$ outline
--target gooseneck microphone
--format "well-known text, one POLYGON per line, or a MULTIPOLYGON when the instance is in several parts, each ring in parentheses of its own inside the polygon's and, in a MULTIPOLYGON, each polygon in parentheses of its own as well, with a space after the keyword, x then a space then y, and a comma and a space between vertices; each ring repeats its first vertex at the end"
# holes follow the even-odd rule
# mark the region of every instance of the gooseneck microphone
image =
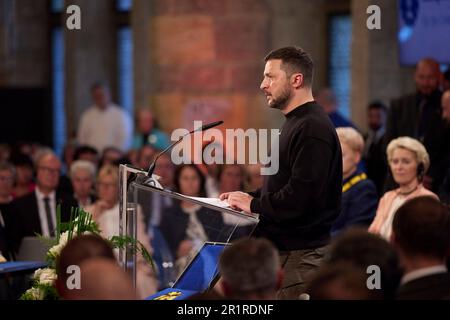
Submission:
POLYGON ((147 176, 151 178, 152 175, 155 169, 156 165, 158 159, 169 150, 179 143, 187 136, 193 133, 198 132, 204 131, 217 126, 223 124, 223 121, 216 121, 202 126, 187 133, 181 137, 158 154, 150 166, 147 173, 147 176))

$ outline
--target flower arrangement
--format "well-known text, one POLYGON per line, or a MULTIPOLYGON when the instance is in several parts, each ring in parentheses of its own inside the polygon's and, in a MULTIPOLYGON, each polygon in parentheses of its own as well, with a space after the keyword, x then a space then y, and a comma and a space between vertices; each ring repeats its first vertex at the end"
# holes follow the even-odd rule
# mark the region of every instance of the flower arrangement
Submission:
MULTIPOLYGON (((56 300, 60 298, 54 285, 57 278, 56 262, 63 248, 73 237, 84 234, 93 234, 100 235, 100 231, 96 222, 92 219, 92 215, 79 208, 71 208, 70 220, 66 223, 61 223, 61 208, 58 204, 56 218, 56 239, 49 239, 38 235, 43 241, 51 246, 46 256, 47 268, 36 270, 33 277, 31 288, 26 291, 20 298, 22 300, 56 300)), ((142 243, 130 237, 124 236, 114 236, 108 240, 113 248, 131 248, 134 253, 140 253, 143 257, 150 265, 154 269, 156 269, 151 256, 142 243)))

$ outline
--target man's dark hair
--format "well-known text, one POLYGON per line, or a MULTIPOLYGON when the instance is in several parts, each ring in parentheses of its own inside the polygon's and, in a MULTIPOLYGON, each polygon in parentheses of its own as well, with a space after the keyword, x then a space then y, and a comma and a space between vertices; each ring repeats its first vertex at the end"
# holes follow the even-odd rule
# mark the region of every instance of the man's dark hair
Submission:
POLYGON ((444 72, 443 75, 444 79, 448 81, 450 81, 450 68, 444 72))
POLYGON ((101 237, 97 235, 89 234, 91 235, 83 235, 77 236, 68 242, 66 246, 62 250, 57 262, 57 270, 58 278, 62 280, 64 285, 67 277, 67 268, 71 265, 75 265, 79 266, 84 261, 93 258, 105 258, 115 260, 115 258, 113 250, 109 243, 101 237))
POLYGON ((301 48, 297 47, 284 47, 270 52, 265 58, 264 61, 266 62, 270 60, 281 60, 282 62, 281 67, 286 73, 288 77, 295 73, 301 73, 303 76, 304 84, 309 87, 311 87, 313 80, 313 62, 309 54, 301 48))
POLYGON ((385 112, 387 112, 387 108, 385 104, 380 101, 374 101, 370 103, 368 107, 369 110, 373 109, 377 109, 381 110, 385 112))
POLYGON ((340 262, 352 263, 354 265, 365 270, 371 265, 378 265, 381 271, 381 289, 384 299, 393 299, 400 281, 402 273, 399 263, 399 259, 395 250, 387 241, 376 235, 372 234, 361 228, 354 227, 346 231, 334 239, 331 248, 327 263, 334 264, 340 262))
POLYGON ((219 265, 219 269, 223 280, 230 288, 233 296, 228 298, 240 299, 244 299, 250 295, 264 295, 277 290, 278 282, 278 275, 280 268, 278 251, 269 240, 262 238, 248 238, 238 240, 224 250, 220 258, 219 265))
POLYGON ((90 146, 86 145, 82 145, 82 146, 77 147, 74 153, 74 160, 79 160, 82 154, 92 154, 96 156, 98 156, 98 151, 94 148, 90 146))
POLYGON ((109 90, 109 88, 107 84, 102 82, 95 82, 91 85, 90 89, 91 91, 92 92, 97 89, 104 89, 109 90))
POLYGON ((394 216, 392 229, 395 237, 395 242, 406 255, 417 256, 415 255, 427 256, 442 259, 446 256, 446 252, 449 247, 450 222, 449 209, 442 204, 437 200, 428 196, 422 196, 409 200, 398 209, 394 216))
POLYGON ((382 299, 382 293, 378 290, 370 290, 367 286, 367 275, 366 270, 351 263, 341 262, 330 264, 325 264, 320 267, 318 271, 308 283, 306 290, 306 293, 310 296, 310 300, 373 300, 382 299))

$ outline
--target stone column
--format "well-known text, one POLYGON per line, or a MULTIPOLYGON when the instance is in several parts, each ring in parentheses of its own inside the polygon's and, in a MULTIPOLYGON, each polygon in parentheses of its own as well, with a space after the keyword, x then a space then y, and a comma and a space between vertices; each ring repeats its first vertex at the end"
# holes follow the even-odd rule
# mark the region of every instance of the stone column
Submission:
MULTIPOLYGON (((81 114, 86 108, 92 104, 90 93, 90 88, 91 84, 97 81, 105 82, 110 85, 113 99, 117 97, 115 90, 116 86, 115 79, 117 65, 116 60, 116 30, 113 17, 115 1, 105 0, 71 0, 66 2, 66 7, 71 4, 78 5, 81 10, 81 30, 69 30, 65 28, 65 70, 66 88, 65 97, 67 128, 67 132, 69 136, 77 130, 79 118, 81 114)), ((69 16, 64 13, 63 27, 65 27, 65 19, 69 16)))
POLYGON ((381 100, 388 104, 391 99, 404 94, 414 89, 414 83, 412 78, 413 68, 400 66, 397 42, 397 2, 389 0, 352 0, 352 28, 353 32, 352 53, 352 65, 351 70, 352 84, 351 101, 352 119, 364 132, 367 128, 367 106, 373 99, 381 100), (366 21, 369 16, 366 12, 368 5, 377 4, 381 10, 381 30, 369 30, 366 26, 366 21))

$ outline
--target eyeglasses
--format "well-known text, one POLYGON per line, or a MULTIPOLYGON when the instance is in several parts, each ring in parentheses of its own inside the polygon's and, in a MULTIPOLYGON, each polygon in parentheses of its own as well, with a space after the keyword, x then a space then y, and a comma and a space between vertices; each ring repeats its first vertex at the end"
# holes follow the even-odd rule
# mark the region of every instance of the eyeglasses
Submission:
POLYGON ((37 169, 39 169, 47 173, 55 174, 59 174, 60 170, 58 169, 54 169, 49 167, 41 166, 37 169))
POLYGON ((4 176, 0 176, 0 181, 5 182, 13 182, 14 180, 14 178, 12 177, 4 176))

